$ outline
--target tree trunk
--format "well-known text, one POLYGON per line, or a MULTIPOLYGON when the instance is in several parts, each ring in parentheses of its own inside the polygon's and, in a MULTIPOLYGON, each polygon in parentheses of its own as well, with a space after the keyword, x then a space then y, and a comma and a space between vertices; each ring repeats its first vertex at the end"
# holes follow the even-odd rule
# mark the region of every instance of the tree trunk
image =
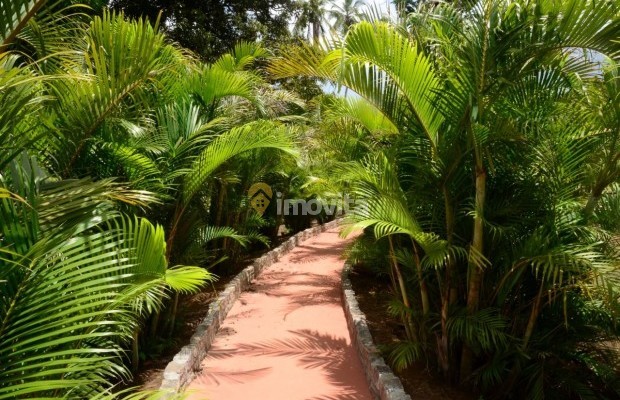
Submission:
POLYGON ((420 259, 417 247, 414 241, 413 243, 414 255, 415 259, 417 274, 420 287, 420 291, 423 313, 424 317, 426 317, 430 310, 428 290, 424 277, 420 259))
MULTIPOLYGON (((484 209, 486 193, 486 171, 479 161, 476 168, 476 180, 475 213, 473 239, 470 252, 469 273, 469 280, 467 302, 467 311, 471 315, 477 312, 479 308, 481 290, 482 284, 483 272, 480 266, 473 262, 473 257, 478 258, 482 257, 484 250, 484 209)), ((463 345, 461 364, 461 381, 467 379, 471 374, 473 367, 473 353, 467 345, 463 345)))
MULTIPOLYGON (((451 371, 451 361, 449 349, 449 337, 447 325, 450 307, 457 301, 458 295, 458 289, 454 283, 457 281, 456 277, 455 264, 453 258, 449 257, 446 263, 445 281, 441 295, 441 336, 438 342, 438 362, 446 379, 450 379, 451 371)), ((454 229, 454 212, 450 196, 447 188, 444 183, 443 188, 445 213, 446 217, 446 231, 448 246, 452 245, 454 229)))
POLYGON ((534 301, 531 312, 527 327, 525 332, 523 341, 522 350, 526 349, 528 345, 534 330, 540 311, 540 306, 542 298, 544 285, 543 282, 541 282, 539 291, 534 301))
MULTIPOLYGON (((474 222, 474 229, 471 253, 475 253, 473 256, 479 258, 484 254, 484 223, 483 218, 486 193, 486 171, 482 168, 477 168, 476 177, 475 217, 474 222)), ((480 266, 472 262, 472 257, 470 254, 470 274, 467 304, 468 313, 472 314, 479 310, 480 294, 483 272, 480 266)))
MULTIPOLYGON (((388 237, 390 248, 390 258, 392 262, 392 266, 394 270, 399 286, 401 297, 404 305, 408 311, 412 309, 409 301, 405 282, 395 257, 394 248, 392 239, 389 235, 388 237)), ((408 314, 404 316, 404 321, 406 332, 409 340, 418 342, 418 338, 415 329, 411 316, 408 314)))
MULTIPOLYGON (((456 284, 458 281, 456 266, 455 261, 451 256, 447 262, 446 269, 449 283, 447 285, 449 300, 449 304, 452 305, 456 303, 458 299, 458 288, 456 284)), ((453 243, 455 220, 454 208, 449 194, 447 188, 444 187, 444 192, 446 216, 447 242, 450 247, 453 243)))
POLYGON ((131 364, 132 368, 132 372, 136 373, 139 367, 139 327, 136 327, 133 333, 132 342, 131 364))
POLYGON ((166 241, 166 259, 170 262, 172 251, 173 251, 174 243, 178 226, 184 213, 185 208, 178 202, 173 217, 170 229, 168 233, 168 237, 166 241))
POLYGON ((215 222, 215 226, 221 226, 221 222, 222 218, 224 200, 225 200, 226 187, 224 184, 220 184, 218 196, 216 215, 215 222))
POLYGON ((178 312, 179 292, 175 292, 175 296, 174 299, 171 313, 170 318, 168 322, 169 326, 168 327, 168 336, 171 337, 173 336, 176 321, 176 317, 178 312))
MULTIPOLYGON (((447 327, 447 323, 449 311, 449 293, 450 289, 449 287, 450 283, 448 277, 445 287, 441 300, 441 336, 438 345, 438 361, 443 373, 444 377, 449 379, 451 370, 450 366, 449 345, 449 336, 447 327)), ((445 274, 448 276, 449 273, 445 274)))
POLYGON ((317 20, 313 22, 313 44, 315 44, 315 45, 319 43, 321 31, 321 25, 319 20, 317 20))
MULTIPOLYGON (((540 307, 543 291, 543 282, 541 282, 540 288, 532 306, 532 308, 524 336, 523 342, 521 346, 521 351, 525 352, 526 350, 534 330, 540 311, 540 307)), ((501 393, 509 393, 513 392, 513 387, 518 381, 518 377, 521 371, 521 366, 516 362, 513 366, 507 379, 505 379, 501 386, 501 393)))
POLYGON ((589 197, 586 205, 584 209, 585 216, 589 219, 592 215, 593 214, 597 204, 601 197, 602 193, 604 189, 599 188, 599 187, 598 183, 593 189, 589 197))
POLYGON ((151 338, 155 338, 157 336, 158 326, 159 328, 160 313, 159 311, 155 311, 151 318, 151 322, 150 331, 149 333, 151 338))

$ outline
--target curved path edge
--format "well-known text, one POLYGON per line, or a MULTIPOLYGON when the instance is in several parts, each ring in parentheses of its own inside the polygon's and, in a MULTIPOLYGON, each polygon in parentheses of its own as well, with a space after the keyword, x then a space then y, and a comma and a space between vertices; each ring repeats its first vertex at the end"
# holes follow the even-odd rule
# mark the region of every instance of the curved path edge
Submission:
POLYGON ((264 270, 304 241, 339 225, 340 220, 335 220, 328 223, 307 229, 294 235, 282 244, 264 255, 254 260, 252 264, 244 269, 228 283, 215 301, 211 302, 206 316, 197 327, 194 334, 190 339, 190 343, 182 348, 164 370, 162 383, 160 389, 173 393, 180 393, 192 381, 202 362, 211 346, 222 323, 242 292, 249 288, 251 281, 264 270))
POLYGON ((366 321, 366 317, 359 307, 351 281, 349 276, 353 266, 346 262, 342 271, 342 297, 344 310, 353 345, 356 349, 372 392, 377 399, 384 400, 411 400, 411 397, 405 392, 400 380, 386 363, 374 342, 366 321))

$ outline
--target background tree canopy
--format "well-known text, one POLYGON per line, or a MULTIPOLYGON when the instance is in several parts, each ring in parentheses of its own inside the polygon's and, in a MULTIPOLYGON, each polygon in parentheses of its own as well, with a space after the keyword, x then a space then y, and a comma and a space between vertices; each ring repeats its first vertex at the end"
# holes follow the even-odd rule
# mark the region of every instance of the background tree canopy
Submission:
POLYGON ((161 10, 162 25, 170 37, 184 47, 192 50, 205 59, 212 60, 231 49, 240 41, 254 41, 261 38, 268 44, 290 37, 288 23, 298 8, 295 0, 262 0, 258 1, 242 0, 207 0, 198 2, 189 0, 176 1, 168 0, 112 0, 111 8, 123 11, 129 17, 147 16, 152 22, 156 20, 161 10))

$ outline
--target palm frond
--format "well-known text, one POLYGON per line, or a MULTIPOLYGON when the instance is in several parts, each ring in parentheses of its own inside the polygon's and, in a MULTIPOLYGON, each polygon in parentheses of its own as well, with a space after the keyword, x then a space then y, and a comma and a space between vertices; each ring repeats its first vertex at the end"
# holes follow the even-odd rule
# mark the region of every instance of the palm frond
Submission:
POLYGON ((296 153, 293 144, 286 127, 266 121, 259 121, 234 128, 218 137, 211 142, 193 164, 190 173, 186 176, 183 195, 185 204, 196 195, 214 171, 224 163, 234 157, 247 151, 263 148, 271 148, 280 150, 293 155, 296 153))
POLYGON ((19 0, 17 1, 3 1, 0 5, 0 53, 6 50, 6 47, 10 45, 17 37, 20 32, 25 28, 30 20, 35 16, 37 12, 46 2, 46 0, 19 0))

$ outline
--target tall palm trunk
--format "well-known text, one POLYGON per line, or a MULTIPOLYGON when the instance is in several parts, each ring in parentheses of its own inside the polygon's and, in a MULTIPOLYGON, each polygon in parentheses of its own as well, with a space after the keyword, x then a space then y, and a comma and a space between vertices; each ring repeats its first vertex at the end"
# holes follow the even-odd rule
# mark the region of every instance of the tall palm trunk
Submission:
POLYGON ((424 277, 418 250, 418 246, 413 241, 414 256, 418 278, 420 288, 420 292, 423 314, 426 318, 430 310, 430 305, 429 300, 428 289, 424 277))
MULTIPOLYGON (((482 149, 478 148, 472 125, 468 125, 469 133, 473 139, 475 155, 475 211, 473 237, 469 255, 468 276, 467 311, 470 316, 478 311, 479 307, 483 273, 480 265, 475 261, 482 259, 484 252, 484 209, 486 197, 486 183, 487 173, 483 163, 482 149)), ((482 35, 481 61, 478 73, 478 80, 476 90, 478 120, 482 122, 484 113, 484 97, 487 67, 487 59, 490 42, 493 1, 485 2, 485 23, 482 35)), ((473 369, 473 351, 464 343, 461 358, 461 366, 460 377, 461 381, 468 379, 473 369)))
POLYGON ((467 309, 470 314, 478 311, 480 299, 480 294, 483 272, 480 266, 476 264, 475 260, 482 257, 484 249, 484 223, 483 218, 486 193, 486 182, 487 174, 485 169, 480 164, 476 169, 476 181, 475 186, 476 190, 475 201, 475 208, 474 227, 470 258, 470 271, 467 302, 467 309))
MULTIPOLYGON (((449 257, 446 262, 445 282, 441 294, 441 335, 438 345, 438 361, 443 373, 446 378, 450 378, 451 372, 451 362, 449 350, 448 318, 450 307, 457 301, 458 295, 458 291, 455 284, 456 280, 455 261, 453 257, 449 257)), ((448 189, 444 183, 443 188, 446 225, 446 233, 448 246, 452 245, 454 230, 454 210, 448 189)))
POLYGON ((584 212, 586 216, 586 218, 590 218, 594 212, 594 211, 602 193, 602 192, 595 189, 594 188, 589 197, 586 205, 584 209, 584 212))
POLYGON ((167 322, 168 336, 171 337, 173 335, 176 322, 177 314, 178 314, 179 292, 175 292, 174 297, 173 304, 168 321, 167 322))
MULTIPOLYGON (((467 312, 471 315, 478 311, 479 307, 483 273, 481 266, 474 260, 479 259, 483 256, 484 246, 484 208, 486 196, 486 183, 487 173, 479 159, 476 166, 475 199, 475 210, 473 240, 470 251, 469 272, 469 278, 467 302, 467 312)), ((471 374, 473 367, 473 351, 466 345, 464 345, 461 360, 461 372, 460 376, 462 381, 468 378, 471 374)))
MULTIPOLYGON (((524 333, 523 340, 520 351, 525 352, 528 346, 541 310, 542 296, 544 292, 544 283, 540 282, 539 290, 534 300, 526 328, 524 333)), ((520 372, 520 366, 516 362, 509 373, 507 380, 506 378, 502 385, 502 392, 507 393, 512 392, 515 385, 518 381, 518 377, 520 372)))
POLYGON ((180 223, 184 213, 185 207, 179 202, 178 202, 174 213, 169 232, 168 237, 166 241, 166 256, 167 260, 170 260, 174 246, 175 241, 179 223, 180 223))
MULTIPOLYGON (((400 295, 404 305, 408 311, 411 310, 411 304, 410 304, 405 281, 395 256, 394 247, 392 238, 389 235, 388 238, 390 249, 390 258, 392 262, 392 267, 396 276, 398 282, 400 295)), ((409 340, 414 341, 418 341, 417 333, 416 333, 413 321, 410 314, 408 312, 403 318, 403 323, 404 323, 406 332, 409 340)))
POLYGON ((313 24, 313 42, 314 44, 318 44, 320 36, 320 23, 317 21, 316 20, 313 24))
POLYGON ((221 226, 222 216, 224 209, 224 204, 226 192, 226 187, 222 182, 219 186, 219 190, 218 197, 216 214, 215 221, 215 226, 221 226))
POLYGON ((139 352, 139 338, 140 328, 136 327, 133 332, 132 337, 131 364, 132 372, 137 372, 139 368, 139 359, 140 361, 139 352))
MULTIPOLYGON (((186 208, 180 204, 182 203, 177 203, 177 204, 166 242, 166 260, 170 263, 178 226, 186 208)), ((151 337, 156 337, 158 334, 161 316, 160 310, 154 312, 151 318, 150 333, 151 337)), ((167 321, 165 321, 165 328, 168 328, 171 323, 173 327, 177 311, 175 306, 171 311, 167 321)), ((178 301, 178 292, 175 295, 175 301, 178 301)), ((160 296, 160 301, 163 300, 161 294, 157 294, 160 296)))
POLYGON ((534 330, 538 317, 540 313, 541 307, 542 296, 544 292, 544 285, 541 281, 539 291, 534 301, 528 322, 525 332, 522 346, 522 350, 526 349, 528 345, 534 330))

